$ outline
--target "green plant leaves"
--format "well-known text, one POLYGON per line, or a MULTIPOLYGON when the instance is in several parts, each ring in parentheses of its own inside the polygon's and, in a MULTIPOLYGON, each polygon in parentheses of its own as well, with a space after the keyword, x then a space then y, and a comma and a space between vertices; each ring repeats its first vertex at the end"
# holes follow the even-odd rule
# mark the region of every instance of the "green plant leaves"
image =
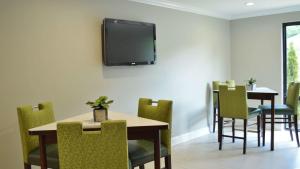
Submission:
POLYGON ((255 79, 251 77, 248 81, 248 85, 249 83, 251 85, 256 83, 256 79, 255 79))
POLYGON ((98 98, 93 102, 89 101, 85 103, 95 109, 107 109, 109 108, 109 104, 113 103, 113 100, 106 101, 108 100, 108 97, 106 96, 101 96, 98 98))

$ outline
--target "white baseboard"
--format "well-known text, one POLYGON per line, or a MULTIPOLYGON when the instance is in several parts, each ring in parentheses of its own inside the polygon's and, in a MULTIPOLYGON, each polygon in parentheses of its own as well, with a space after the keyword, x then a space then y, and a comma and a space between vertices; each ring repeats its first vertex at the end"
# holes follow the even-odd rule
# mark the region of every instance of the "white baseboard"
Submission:
POLYGON ((207 127, 200 129, 186 133, 178 136, 172 137, 172 146, 182 143, 186 142, 199 137, 206 135, 210 133, 208 127, 207 127))

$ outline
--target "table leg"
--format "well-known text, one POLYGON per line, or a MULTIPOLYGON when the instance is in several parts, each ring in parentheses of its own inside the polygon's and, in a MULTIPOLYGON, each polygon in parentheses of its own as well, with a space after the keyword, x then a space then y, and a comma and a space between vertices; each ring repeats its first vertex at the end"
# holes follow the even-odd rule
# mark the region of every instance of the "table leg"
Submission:
POLYGON ((221 122, 220 118, 221 120, 220 115, 220 106, 219 102, 220 104, 219 97, 219 92, 217 97, 218 99, 218 142, 220 142, 222 138, 221 137, 222 133, 221 132, 221 122))
POLYGON ((41 135, 39 135, 39 141, 40 155, 41 169, 47 169, 47 164, 46 149, 46 143, 45 136, 41 135))
POLYGON ((161 141, 160 134, 160 130, 156 130, 158 131, 155 131, 154 136, 154 157, 155 169, 161 169, 160 166, 160 145, 161 141))
POLYGON ((275 113, 275 107, 274 109, 275 102, 274 104, 275 100, 275 97, 273 96, 271 100, 271 151, 275 150, 274 149, 274 127, 275 113))

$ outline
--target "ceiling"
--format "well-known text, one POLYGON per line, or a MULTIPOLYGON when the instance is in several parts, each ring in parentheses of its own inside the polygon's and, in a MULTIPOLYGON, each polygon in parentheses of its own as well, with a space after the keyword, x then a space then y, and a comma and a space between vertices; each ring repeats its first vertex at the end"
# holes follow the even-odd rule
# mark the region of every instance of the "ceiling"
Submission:
POLYGON ((274 14, 290 12, 296 11, 300 11, 300 0, 128 0, 131 1, 152 5, 188 12, 204 15, 220 18, 231 20, 242 18, 274 14), (256 4, 252 6, 246 6, 246 2, 252 2, 256 4))

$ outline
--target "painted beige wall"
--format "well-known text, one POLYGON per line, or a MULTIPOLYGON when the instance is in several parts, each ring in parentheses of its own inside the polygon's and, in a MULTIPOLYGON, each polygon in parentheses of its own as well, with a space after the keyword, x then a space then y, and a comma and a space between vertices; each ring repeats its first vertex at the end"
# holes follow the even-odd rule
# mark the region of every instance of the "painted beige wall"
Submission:
POLYGON ((170 99, 174 101, 173 136, 177 136, 198 129, 207 127, 207 117, 210 107, 209 103, 208 84, 214 79, 224 80, 230 77, 230 33, 228 21, 156 7, 148 6, 131 2, 111 0, 93 1, 75 1, 29 0, 25 1, 4 0, 0 2, 0 113, 0 168, 11 169, 18 169, 22 167, 21 149, 16 112, 16 106, 23 104, 36 104, 41 101, 53 101, 55 108, 55 117, 59 119, 90 111, 85 102, 100 95, 107 95, 115 101, 110 110, 136 115, 138 97, 148 97, 156 99, 170 99), (108 17, 141 21, 157 23, 157 47, 158 55, 156 64, 151 66, 121 67, 106 67, 102 65, 101 57, 100 24, 104 17, 108 17))
MULTIPOLYGON (((256 77, 258 86, 268 86, 276 90, 281 93, 283 88, 282 83, 282 53, 281 49, 282 35, 282 23, 289 22, 299 21, 300 16, 300 12, 299 12, 257 17, 242 19, 231 21, 231 43, 232 63, 231 61, 232 78, 243 84, 250 77, 256 77)), ((282 101, 282 94, 276 98, 278 103, 282 101)))

